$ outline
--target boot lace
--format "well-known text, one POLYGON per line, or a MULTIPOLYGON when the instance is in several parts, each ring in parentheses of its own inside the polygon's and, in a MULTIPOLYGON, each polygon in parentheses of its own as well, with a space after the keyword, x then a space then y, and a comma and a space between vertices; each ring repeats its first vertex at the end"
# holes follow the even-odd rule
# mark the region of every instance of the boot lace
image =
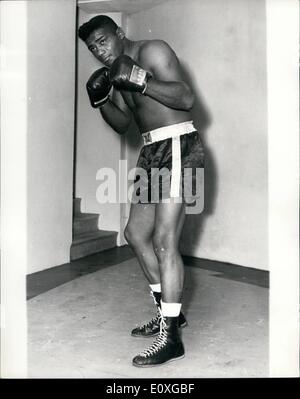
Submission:
POLYGON ((165 328, 166 326, 165 320, 162 314, 160 309, 159 308, 160 317, 159 315, 160 321, 160 330, 159 335, 150 347, 140 353, 140 356, 147 357, 151 356, 158 352, 160 349, 164 347, 167 342, 167 333, 165 328))
POLYGON ((158 304, 155 296, 153 292, 154 291, 150 291, 150 295, 152 298, 156 307, 159 307, 159 304, 158 304))
POLYGON ((155 325, 160 323, 160 318, 161 317, 157 316, 153 318, 148 322, 146 322, 138 327, 141 330, 147 329, 148 327, 151 328, 155 323, 155 325))
POLYGON ((146 322, 138 327, 142 330, 143 330, 149 327, 151 328, 154 324, 160 324, 161 316, 160 309, 157 305, 156 299, 152 291, 150 291, 150 296, 152 297, 155 304, 157 308, 157 315, 154 317, 148 322, 146 322))

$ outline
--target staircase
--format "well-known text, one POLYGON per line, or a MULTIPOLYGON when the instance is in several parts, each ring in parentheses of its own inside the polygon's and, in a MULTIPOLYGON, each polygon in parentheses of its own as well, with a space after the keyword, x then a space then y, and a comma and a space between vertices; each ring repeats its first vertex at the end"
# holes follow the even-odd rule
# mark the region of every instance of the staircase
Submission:
POLYGON ((117 246, 116 241, 118 233, 113 231, 99 230, 98 227, 98 223, 99 215, 92 213, 81 213, 81 199, 76 197, 73 201, 73 240, 70 251, 70 259, 73 260, 112 248, 117 246))

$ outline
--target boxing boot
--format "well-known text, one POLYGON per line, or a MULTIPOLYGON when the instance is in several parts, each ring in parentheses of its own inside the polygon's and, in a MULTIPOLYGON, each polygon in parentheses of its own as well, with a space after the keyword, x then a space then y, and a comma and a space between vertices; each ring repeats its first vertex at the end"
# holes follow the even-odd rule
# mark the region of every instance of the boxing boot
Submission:
MULTIPOLYGON (((159 292, 152 292, 151 290, 150 294, 152 297, 154 301, 157 311, 157 315, 148 322, 132 330, 131 335, 135 337, 152 337, 158 335, 160 330, 161 312, 160 314, 161 304, 160 305, 161 297, 161 293, 159 292)), ((183 327, 187 326, 187 322, 183 314, 180 311, 179 320, 179 327, 183 327)))
POLYGON ((158 336, 150 347, 136 356, 134 358, 132 362, 134 366, 139 367, 150 367, 157 366, 176 360, 180 359, 184 357, 184 348, 179 332, 179 317, 164 317, 161 315, 160 331, 158 336))

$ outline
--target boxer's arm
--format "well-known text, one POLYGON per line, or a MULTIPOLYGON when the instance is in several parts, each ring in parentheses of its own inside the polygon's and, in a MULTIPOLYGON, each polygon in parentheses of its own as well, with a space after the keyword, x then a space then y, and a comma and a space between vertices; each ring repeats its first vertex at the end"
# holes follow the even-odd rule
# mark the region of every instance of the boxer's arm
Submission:
POLYGON ((101 114, 103 118, 116 132, 120 134, 124 134, 127 130, 129 126, 131 119, 131 113, 125 103, 121 95, 118 91, 114 89, 112 95, 112 100, 109 99, 100 109, 101 114))
POLYGON ((153 73, 153 77, 149 79, 146 90, 144 94, 154 99, 171 108, 177 109, 188 110, 192 108, 194 101, 194 96, 188 84, 184 81, 180 63, 174 51, 163 41, 156 41, 152 42, 148 42, 141 51, 141 60, 143 66, 153 73))

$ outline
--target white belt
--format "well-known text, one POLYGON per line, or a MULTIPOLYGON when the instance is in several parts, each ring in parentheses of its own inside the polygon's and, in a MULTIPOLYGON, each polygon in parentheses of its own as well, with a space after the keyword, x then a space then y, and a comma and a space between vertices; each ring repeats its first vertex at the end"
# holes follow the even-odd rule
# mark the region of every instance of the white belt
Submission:
POLYGON ((181 178, 181 155, 180 136, 186 134, 196 131, 192 120, 156 129, 142 134, 144 145, 148 145, 158 141, 164 140, 172 137, 172 173, 170 195, 171 198, 178 197, 180 196, 181 178))
POLYGON ((148 145, 152 143, 170 138, 176 137, 193 132, 196 130, 193 124, 193 121, 187 121, 180 123, 171 125, 163 127, 150 131, 143 133, 142 134, 144 145, 148 145))

